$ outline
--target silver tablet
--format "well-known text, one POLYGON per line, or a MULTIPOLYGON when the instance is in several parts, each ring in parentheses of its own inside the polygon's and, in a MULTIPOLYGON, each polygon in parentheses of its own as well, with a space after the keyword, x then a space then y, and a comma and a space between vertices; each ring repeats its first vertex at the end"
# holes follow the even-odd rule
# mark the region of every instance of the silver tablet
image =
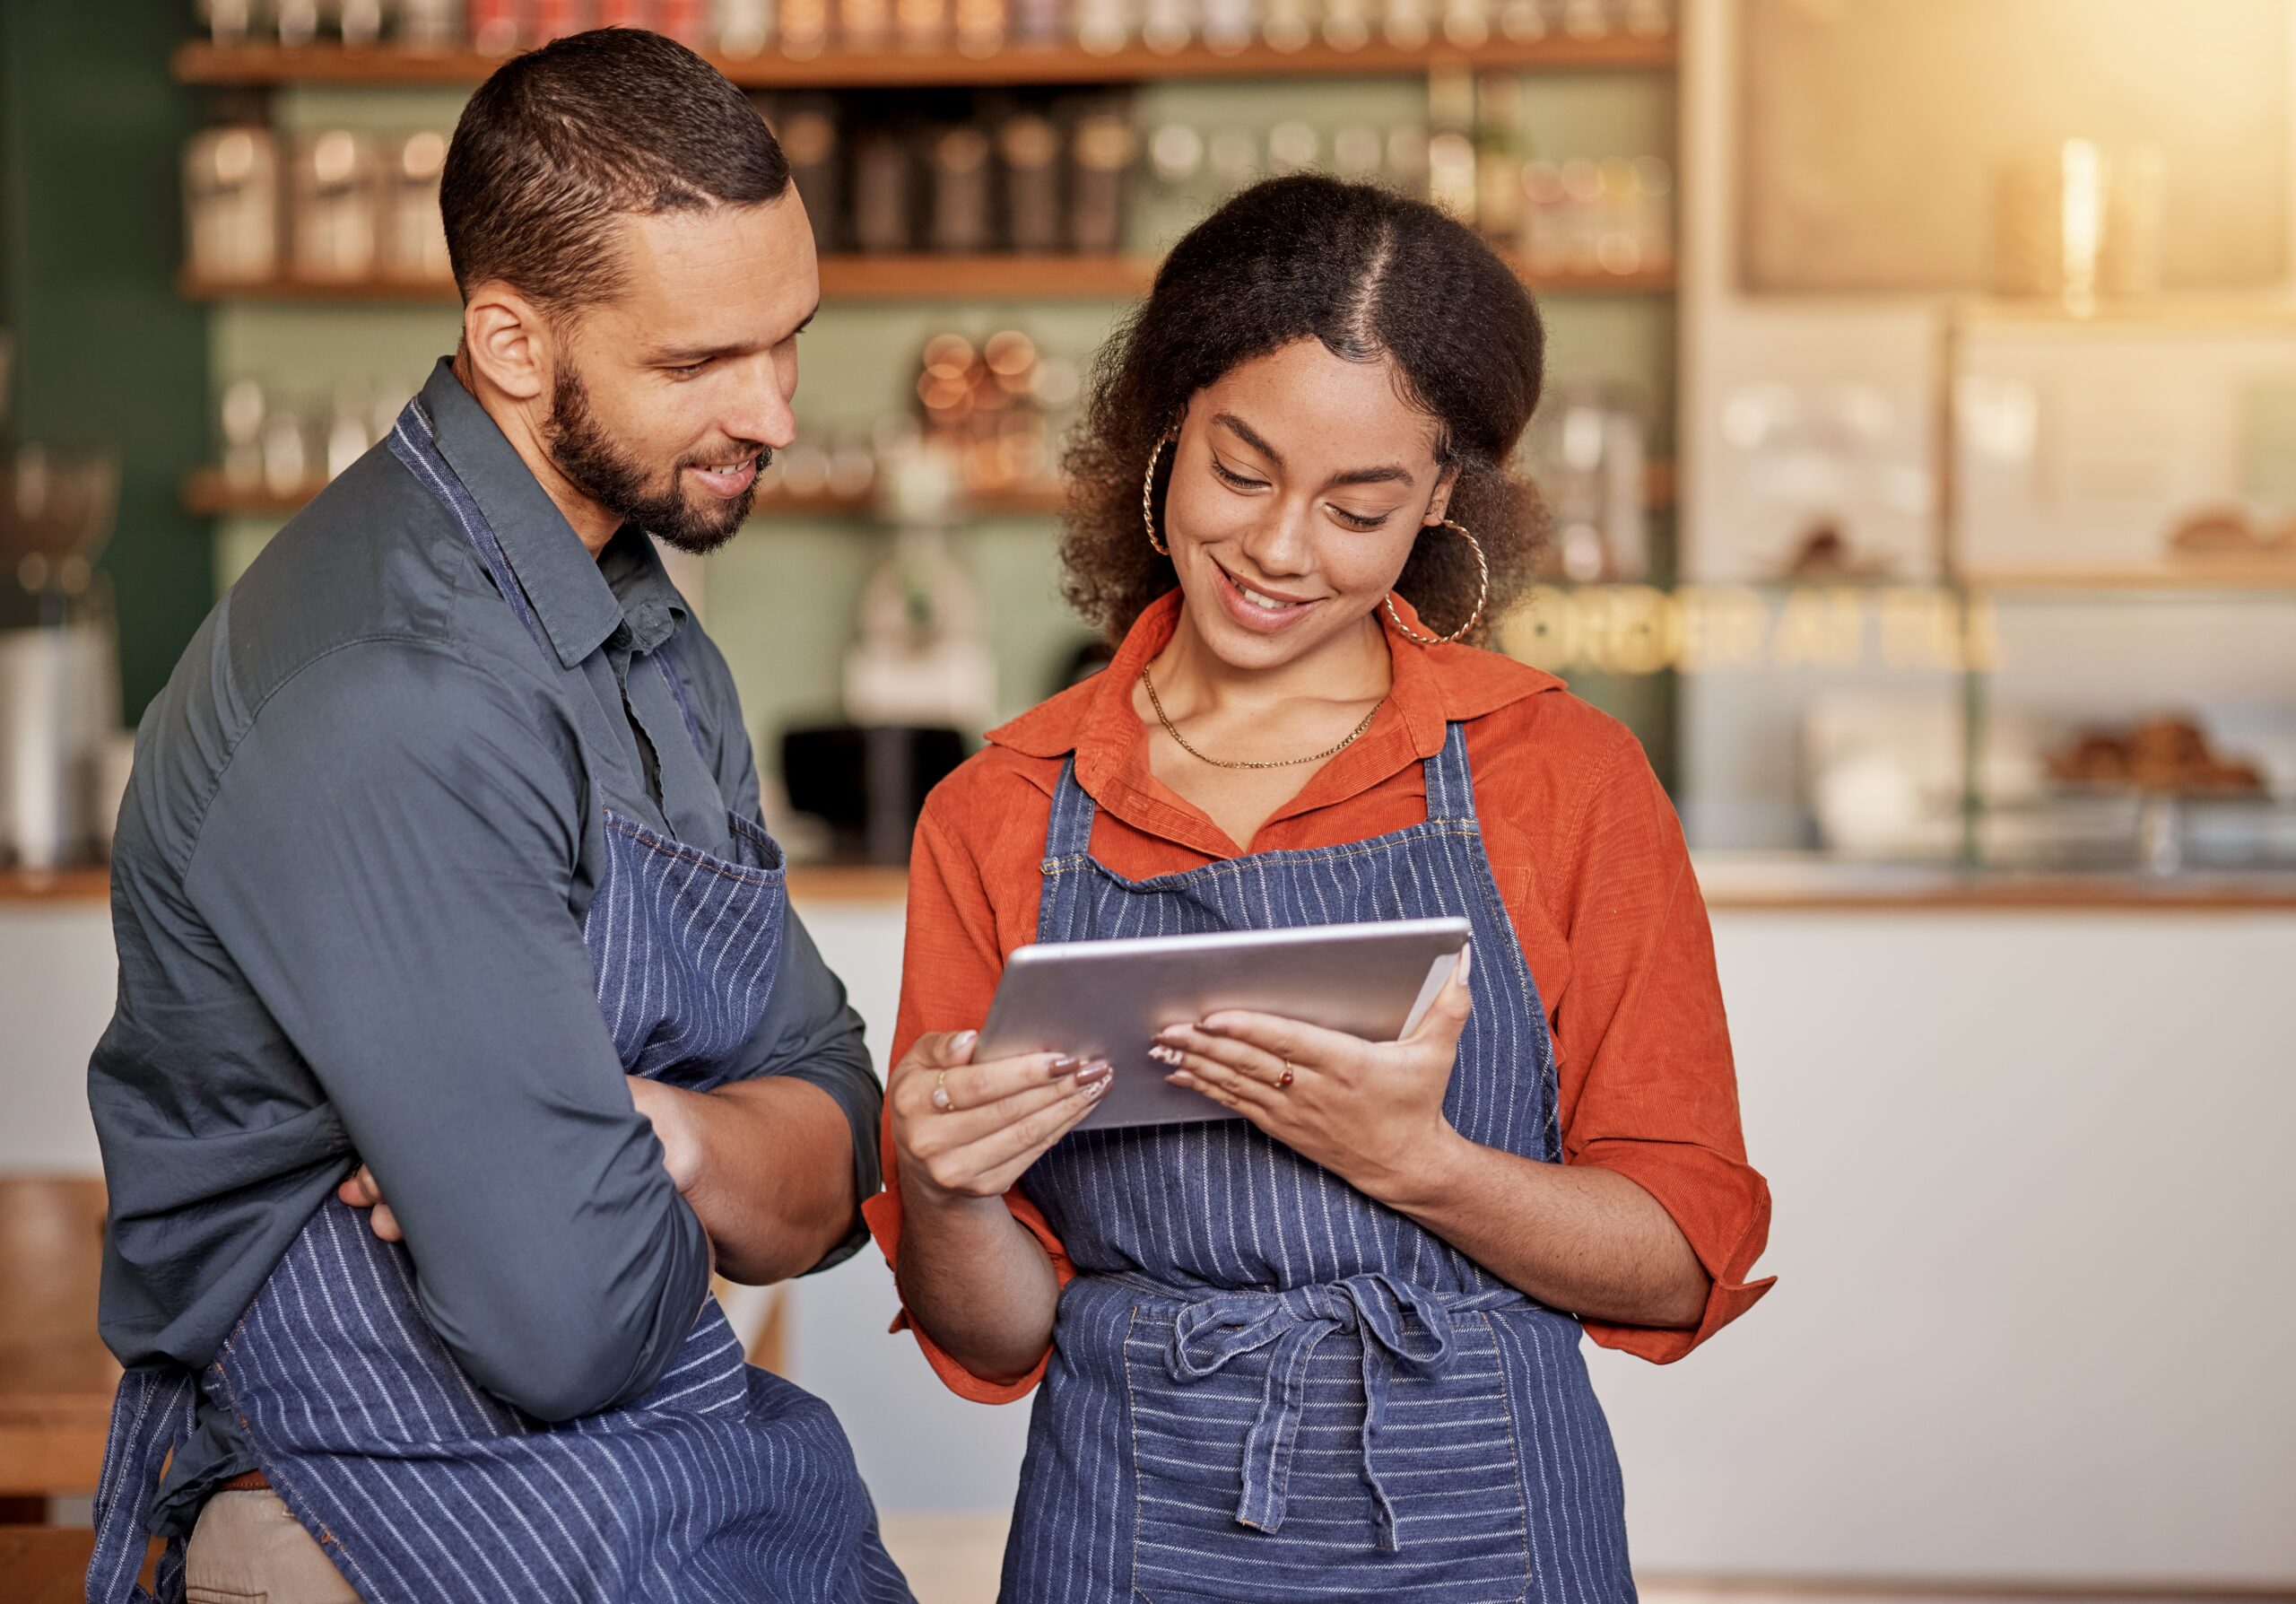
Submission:
POLYGON ((1408 1034, 1450 976, 1471 931, 1465 919, 1443 918, 1272 930, 1033 945, 1018 949, 1008 961, 975 1052, 976 1061, 1044 1050, 1108 1059, 1115 1071, 1111 1088, 1078 1129, 1113 1128, 1238 1118, 1197 1092, 1166 1085, 1167 1068, 1146 1056, 1158 1030, 1231 1007, 1278 1015, 1378 1042, 1408 1034))

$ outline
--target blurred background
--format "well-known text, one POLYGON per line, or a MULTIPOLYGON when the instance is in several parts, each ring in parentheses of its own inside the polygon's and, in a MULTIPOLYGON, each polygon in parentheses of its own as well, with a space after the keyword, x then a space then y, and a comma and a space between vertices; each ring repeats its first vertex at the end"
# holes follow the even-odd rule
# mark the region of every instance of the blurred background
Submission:
MULTIPOLYGON (((2286 1160, 2296 1090, 2296 0, 4 0, 0 42, 0 1516, 1 1556, 87 1513, 114 1374, 91 1326, 101 1190, 83 1074, 115 984, 102 854, 139 716, 212 603, 312 491, 370 445, 457 332, 435 187, 460 100, 502 54, 603 21, 659 27, 712 54, 782 137, 820 238, 826 304, 804 346, 799 425, 741 540, 676 571, 735 669, 800 908, 885 1050, 898 988, 907 833, 922 792, 989 727, 1093 668, 1095 645, 1056 597, 1058 447, 1091 355, 1180 231, 1253 176, 1312 168, 1389 182, 1455 209, 1518 264, 1550 322, 1552 383, 1523 457, 1556 516, 1547 577, 1503 642, 1633 726, 1683 814, 1712 910, 1752 1155, 1776 1190, 1770 1299, 1679 1368, 1590 1356, 1625 1461, 1636 1558, 1650 1598, 1988 1594, 2296 1597, 2296 1191, 2286 1160)), ((947 1397, 889 1321, 891 1278, 873 1254, 737 1306, 755 1353, 836 1406, 926 1604, 988 1599, 1026 1417, 947 1397)))

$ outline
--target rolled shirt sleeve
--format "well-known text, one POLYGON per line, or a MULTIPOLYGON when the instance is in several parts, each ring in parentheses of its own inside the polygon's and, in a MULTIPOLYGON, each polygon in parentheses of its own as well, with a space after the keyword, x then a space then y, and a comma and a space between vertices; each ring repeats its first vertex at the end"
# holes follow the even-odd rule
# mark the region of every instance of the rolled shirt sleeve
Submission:
POLYGON ((672 1184, 649 1122, 636 1111, 596 999, 594 971, 568 898, 587 808, 570 735, 540 724, 508 686, 441 647, 395 638, 355 643, 317 658, 272 695, 231 756, 186 868, 185 892, 333 1103, 359 1156, 371 1166, 404 1230, 422 1310, 457 1359, 491 1392, 543 1419, 568 1418, 633 1399, 652 1387, 683 1342, 707 1292, 709 1260, 702 1226, 672 1184))
POLYGON ((1679 1359, 1753 1304, 1772 1283, 1748 1278, 1766 1243, 1771 1207, 1767 1183, 1746 1162, 1731 1050, 1708 917, 1676 815, 1638 744, 1622 736, 1588 790, 1563 855, 1572 865, 1565 912, 1572 974, 1555 1018, 1559 1040, 1585 1067, 1564 1129, 1565 1161, 1612 1170, 1637 1182, 1667 1210, 1713 1282, 1698 1327, 1677 1329, 1584 1322, 1596 1342, 1661 1364, 1679 1359))

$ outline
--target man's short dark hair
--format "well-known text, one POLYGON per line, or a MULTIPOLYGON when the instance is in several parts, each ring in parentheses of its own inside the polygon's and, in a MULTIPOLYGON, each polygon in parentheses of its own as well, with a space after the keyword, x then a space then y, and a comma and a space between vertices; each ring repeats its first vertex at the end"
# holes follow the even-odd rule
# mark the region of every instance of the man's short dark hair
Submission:
POLYGON ((633 29, 604 29, 571 35, 505 63, 480 87, 461 114, 443 169, 440 201, 454 275, 465 297, 479 283, 499 279, 553 312, 611 300, 621 290, 623 266, 613 246, 613 218, 726 205, 744 206, 777 200, 790 184, 787 161, 757 111, 735 85, 692 51, 659 34, 633 29))

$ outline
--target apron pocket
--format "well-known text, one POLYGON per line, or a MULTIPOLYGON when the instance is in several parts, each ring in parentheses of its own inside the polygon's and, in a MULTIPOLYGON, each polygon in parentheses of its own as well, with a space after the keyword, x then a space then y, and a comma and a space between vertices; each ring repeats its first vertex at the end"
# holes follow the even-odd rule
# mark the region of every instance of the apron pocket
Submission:
POLYGON ((1452 1356, 1439 1374, 1396 1373, 1371 1462, 1396 1517, 1397 1548, 1378 1547, 1377 1505, 1365 1473, 1361 1337, 1335 1330, 1309 1356, 1300 1420, 1290 1451, 1274 1468, 1285 1507, 1274 1532, 1239 1523, 1246 1440, 1259 1417, 1270 1371, 1267 1349, 1239 1354, 1213 1374, 1184 1382, 1174 1379, 1167 1364, 1174 1324, 1142 1309, 1126 1341, 1125 1367, 1135 1475, 1133 1591, 1147 1604, 1258 1604, 1344 1594, 1413 1604, 1513 1604, 1528 1594, 1531 1572, 1518 1435, 1489 1317, 1477 1312, 1456 1317, 1452 1356))

